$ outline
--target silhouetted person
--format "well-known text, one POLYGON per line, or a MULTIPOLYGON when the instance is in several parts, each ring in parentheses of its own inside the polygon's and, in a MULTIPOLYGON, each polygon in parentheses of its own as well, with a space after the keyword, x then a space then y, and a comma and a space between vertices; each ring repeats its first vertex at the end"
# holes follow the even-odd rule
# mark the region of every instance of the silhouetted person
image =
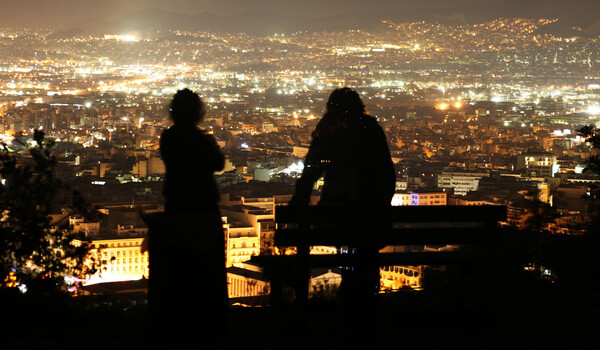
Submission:
POLYGON ((292 205, 308 205, 314 184, 323 175, 324 181, 318 205, 336 205, 347 206, 353 226, 348 228, 348 235, 353 243, 349 251, 357 256, 359 263, 343 272, 341 294, 348 307, 351 322, 364 322, 374 324, 365 316, 373 316, 376 294, 379 289, 379 268, 377 261, 378 246, 375 239, 378 231, 385 227, 384 217, 377 216, 390 206, 395 189, 395 172, 385 134, 375 118, 368 115, 358 93, 350 88, 339 88, 332 92, 327 103, 326 112, 314 130, 310 147, 305 159, 303 172, 296 184, 296 191, 290 203, 292 205))
POLYGON ((197 124, 202 121, 206 112, 205 107, 198 95, 188 89, 184 89, 177 92, 173 99, 170 107, 171 127, 162 133, 160 141, 160 153, 166 168, 166 176, 164 186, 165 210, 170 213, 187 213, 210 212, 218 213, 219 192, 214 179, 214 172, 222 170, 224 166, 224 157, 216 141, 212 135, 198 128, 197 124))
POLYGON ((150 305, 154 324, 153 335, 170 344, 174 341, 199 345, 211 344, 217 337, 223 336, 226 327, 226 315, 228 306, 225 261, 223 225, 218 205, 219 193, 213 173, 224 168, 224 157, 214 137, 197 126, 206 113, 205 106, 197 94, 188 89, 178 90, 173 98, 170 107, 171 126, 161 134, 160 153, 166 168, 166 176, 164 184, 165 212, 160 225, 150 236, 150 305))
POLYGON ((303 174, 296 184, 296 190, 291 204, 309 204, 310 198, 314 184, 320 177, 324 175, 324 183, 321 193, 319 204, 338 204, 365 207, 386 207, 390 205, 395 189, 395 173, 385 134, 374 117, 368 115, 358 93, 350 88, 339 88, 332 92, 327 103, 327 110, 312 134, 312 142, 305 158, 303 174))

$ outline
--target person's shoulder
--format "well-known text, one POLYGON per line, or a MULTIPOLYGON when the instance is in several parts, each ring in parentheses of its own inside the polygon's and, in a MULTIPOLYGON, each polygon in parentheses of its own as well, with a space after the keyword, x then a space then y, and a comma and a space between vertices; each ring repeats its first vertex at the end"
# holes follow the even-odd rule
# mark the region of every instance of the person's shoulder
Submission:
POLYGON ((327 134, 329 134, 332 128, 333 123, 331 118, 322 117, 317 124, 312 133, 313 138, 325 136, 327 134))
POLYGON ((173 127, 170 127, 165 129, 161 132, 160 137, 161 143, 172 138, 174 134, 174 132, 173 127))
POLYGON ((184 131, 182 127, 177 125, 172 125, 165 129, 164 129, 162 133, 161 132, 161 137, 164 136, 174 136, 179 134, 184 131))
POLYGON ((196 132, 198 136, 204 139, 209 140, 214 139, 215 137, 212 132, 202 129, 198 128, 196 132))
POLYGON ((378 122, 376 118, 368 114, 363 114, 360 116, 360 120, 364 123, 372 125, 378 125, 378 122))
POLYGON ((194 132, 194 142, 198 142, 202 147, 210 146, 211 147, 218 142, 215 136, 212 132, 199 128, 194 132))
POLYGON ((359 128, 360 129, 375 129, 380 128, 380 126, 376 118, 370 115, 366 114, 362 114, 355 118, 354 117, 355 125, 355 126, 359 128))

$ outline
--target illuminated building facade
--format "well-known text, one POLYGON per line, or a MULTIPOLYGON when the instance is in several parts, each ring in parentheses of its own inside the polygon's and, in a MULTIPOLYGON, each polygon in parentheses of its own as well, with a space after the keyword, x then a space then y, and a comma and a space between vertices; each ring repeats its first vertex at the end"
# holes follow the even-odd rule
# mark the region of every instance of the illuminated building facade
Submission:
POLYGON ((403 192, 395 192, 392 198, 391 205, 394 206, 406 206, 411 205, 411 193, 403 192))
MULTIPOLYGON (((422 274, 423 266, 402 266, 394 265, 392 266, 382 266, 380 269, 380 290, 395 290, 407 287, 417 289, 421 288, 422 274)), ((427 189, 425 188, 412 191, 411 193, 395 193, 392 202, 392 206, 412 205, 443 206, 447 205, 448 201, 447 193, 443 190, 427 189)), ((405 251, 415 247, 395 246, 386 246, 383 250, 387 252, 398 251, 405 251)))
POLYGON ((454 194, 459 195, 466 195, 470 191, 475 191, 478 189, 478 185, 479 179, 490 174, 486 173, 475 173, 463 172, 445 171, 438 176, 438 188, 450 188, 454 189, 454 194))
POLYGON ((86 281, 85 284, 89 284, 101 282, 136 280, 149 277, 148 260, 148 252, 141 253, 143 237, 135 238, 116 238, 96 239, 92 240, 91 245, 90 256, 101 262, 100 271, 86 281))
POLYGON ((100 222, 88 222, 81 216, 69 216, 69 224, 71 228, 71 233, 83 233, 86 237, 90 237, 94 236, 98 234, 100 230, 100 222))
POLYGON ((557 162, 557 157, 554 153, 543 151, 530 151, 517 155, 516 168, 517 171, 523 171, 527 177, 553 177, 559 170, 559 166, 557 162))
POLYGON ((422 266, 385 266, 380 269, 381 280, 380 281, 380 290, 397 290, 406 287, 410 287, 416 289, 421 288, 422 266))
POLYGON ((260 239, 257 233, 253 227, 245 226, 237 226, 234 224, 230 223, 227 228, 226 235, 226 243, 227 247, 226 254, 226 265, 227 267, 239 264, 244 262, 250 260, 252 256, 257 256, 260 252, 260 239))
POLYGON ((312 269, 311 274, 309 289, 309 297, 320 296, 325 297, 332 296, 338 289, 341 283, 342 279, 341 272, 337 269, 333 270, 329 269, 325 270, 319 269, 312 269))
POLYGON ((228 217, 231 222, 236 222, 239 227, 245 226, 253 229, 260 242, 259 251, 273 251, 273 242, 275 230, 274 213, 274 206, 289 202, 289 196, 271 196, 269 197, 240 197, 239 200, 231 201, 229 205, 221 207, 222 213, 228 217))
POLYGON ((235 298, 254 297, 258 296, 269 295, 270 291, 270 283, 263 278, 263 272, 261 267, 247 263, 241 263, 236 266, 231 266, 227 268, 227 274, 228 292, 229 298, 235 298))
POLYGON ((426 206, 431 205, 438 206, 443 206, 447 205, 447 193, 442 190, 437 191, 429 190, 418 190, 411 193, 411 205, 426 206))

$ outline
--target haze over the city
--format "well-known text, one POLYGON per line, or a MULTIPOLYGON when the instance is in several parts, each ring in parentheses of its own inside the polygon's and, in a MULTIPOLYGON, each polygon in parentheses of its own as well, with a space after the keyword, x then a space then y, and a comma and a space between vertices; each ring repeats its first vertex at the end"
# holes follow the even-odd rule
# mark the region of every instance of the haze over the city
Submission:
POLYGON ((229 32, 244 32, 261 35, 299 31, 343 30, 348 29, 374 29, 381 20, 389 20, 397 22, 425 20, 451 24, 473 23, 485 21, 500 17, 552 18, 560 19, 558 23, 549 29, 563 31, 577 26, 596 36, 600 30, 596 14, 600 12, 600 2, 592 0, 575 0, 571 1, 557 0, 459 0, 451 2, 436 0, 428 0, 416 2, 404 0, 400 1, 381 0, 369 1, 316 1, 312 0, 299 2, 285 1, 248 1, 234 0, 218 1, 208 0, 204 1, 182 0, 171 1, 159 0, 145 1, 137 0, 124 2, 115 0, 85 1, 67 0, 50 2, 38 0, 19 1, 13 0, 3 0, 0 21, 6 26, 54 26, 69 30, 88 32, 118 32, 136 30, 169 29, 198 30, 229 32))

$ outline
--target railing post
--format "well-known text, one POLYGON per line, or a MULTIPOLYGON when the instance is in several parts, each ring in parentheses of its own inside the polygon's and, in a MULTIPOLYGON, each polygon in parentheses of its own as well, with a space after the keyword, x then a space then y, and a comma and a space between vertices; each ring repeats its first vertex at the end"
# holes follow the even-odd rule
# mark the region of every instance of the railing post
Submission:
POLYGON ((296 292, 296 305, 302 317, 306 311, 306 307, 308 299, 309 286, 310 280, 310 268, 309 263, 310 247, 308 243, 308 237, 310 228, 310 224, 304 216, 300 221, 299 225, 301 237, 300 242, 297 247, 297 264, 295 292, 296 292))

